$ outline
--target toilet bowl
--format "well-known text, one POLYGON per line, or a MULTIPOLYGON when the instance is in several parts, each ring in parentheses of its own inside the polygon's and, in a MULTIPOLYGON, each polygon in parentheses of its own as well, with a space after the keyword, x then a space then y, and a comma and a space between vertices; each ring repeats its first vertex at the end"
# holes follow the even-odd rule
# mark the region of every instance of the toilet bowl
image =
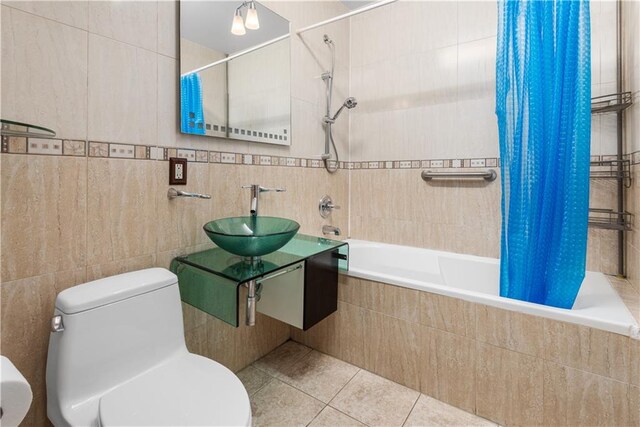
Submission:
POLYGON ((210 425, 251 426, 251 410, 248 395, 240 380, 228 369, 215 361, 188 352, 185 344, 181 303, 176 276, 166 269, 154 268, 106 278, 67 289, 59 294, 56 301, 47 361, 47 414, 54 426, 205 426, 210 425))

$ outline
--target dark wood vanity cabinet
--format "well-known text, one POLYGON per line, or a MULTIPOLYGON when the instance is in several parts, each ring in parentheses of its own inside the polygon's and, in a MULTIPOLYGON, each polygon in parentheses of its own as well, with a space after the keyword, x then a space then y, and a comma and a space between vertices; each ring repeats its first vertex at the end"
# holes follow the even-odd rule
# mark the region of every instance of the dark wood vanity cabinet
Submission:
POLYGON ((338 290, 338 264, 339 256, 337 248, 336 250, 324 252, 309 258, 305 261, 304 296, 304 325, 303 330, 307 330, 337 310, 338 290))

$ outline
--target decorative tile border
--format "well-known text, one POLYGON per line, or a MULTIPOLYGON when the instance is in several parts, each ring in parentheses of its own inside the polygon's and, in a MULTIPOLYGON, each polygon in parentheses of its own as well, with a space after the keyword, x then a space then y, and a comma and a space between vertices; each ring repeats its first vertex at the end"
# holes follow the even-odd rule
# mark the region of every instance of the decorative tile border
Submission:
POLYGON ((414 169, 437 168, 475 168, 498 167, 499 163, 499 158, 472 158, 468 159, 445 159, 423 160, 378 161, 347 162, 345 168, 352 170, 387 169, 414 169))
MULTIPOLYGON (((323 160, 280 156, 201 150, 186 148, 155 146, 61 139, 49 139, 14 137, 2 136, 1 153, 13 154, 67 156, 123 159, 168 161, 171 157, 186 158, 189 162, 231 164, 240 165, 315 168, 324 168, 323 160)), ((466 168, 499 168, 499 158, 486 158, 428 159, 414 160, 385 160, 350 162, 340 162, 330 161, 330 167, 349 170, 408 169, 445 168, 449 169, 466 168)), ((632 165, 640 164, 640 150, 623 156, 630 160, 632 165)), ((615 160, 616 155, 593 155, 590 161, 615 160)))
POLYGON ((2 136, 1 149, 1 153, 40 155, 69 156, 84 157, 86 154, 86 142, 77 140, 55 139, 15 137, 2 136))

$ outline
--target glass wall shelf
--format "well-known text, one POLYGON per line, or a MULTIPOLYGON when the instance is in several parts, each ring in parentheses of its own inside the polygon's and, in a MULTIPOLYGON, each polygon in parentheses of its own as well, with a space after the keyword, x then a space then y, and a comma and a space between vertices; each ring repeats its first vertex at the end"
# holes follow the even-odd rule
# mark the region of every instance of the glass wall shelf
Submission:
POLYGON ((1 125, 0 129, 0 133, 2 136, 15 137, 40 138, 48 139, 55 138, 56 134, 53 130, 30 124, 1 119, 0 120, 1 125))
POLYGON ((252 280, 259 280, 323 252, 338 250, 340 254, 339 269, 348 270, 348 243, 301 234, 297 234, 293 239, 279 250, 261 257, 259 261, 253 263, 240 256, 234 255, 217 247, 212 249, 174 258, 171 263, 171 271, 178 275, 181 300, 236 327, 239 325, 238 314, 240 286, 252 280))

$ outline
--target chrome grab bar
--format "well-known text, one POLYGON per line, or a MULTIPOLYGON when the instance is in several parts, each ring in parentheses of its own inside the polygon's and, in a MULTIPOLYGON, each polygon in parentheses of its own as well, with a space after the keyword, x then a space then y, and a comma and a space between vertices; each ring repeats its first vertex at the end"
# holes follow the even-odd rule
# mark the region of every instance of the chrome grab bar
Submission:
POLYGON ((175 188, 171 187, 168 191, 167 196, 169 199, 173 199, 179 197, 201 198, 202 199, 211 199, 211 196, 207 194, 193 193, 175 189, 175 188))
POLYGON ((493 181, 497 178, 497 174, 494 169, 489 169, 485 171, 452 172, 424 170, 421 174, 422 180, 429 181, 433 179, 483 179, 489 182, 493 181))

